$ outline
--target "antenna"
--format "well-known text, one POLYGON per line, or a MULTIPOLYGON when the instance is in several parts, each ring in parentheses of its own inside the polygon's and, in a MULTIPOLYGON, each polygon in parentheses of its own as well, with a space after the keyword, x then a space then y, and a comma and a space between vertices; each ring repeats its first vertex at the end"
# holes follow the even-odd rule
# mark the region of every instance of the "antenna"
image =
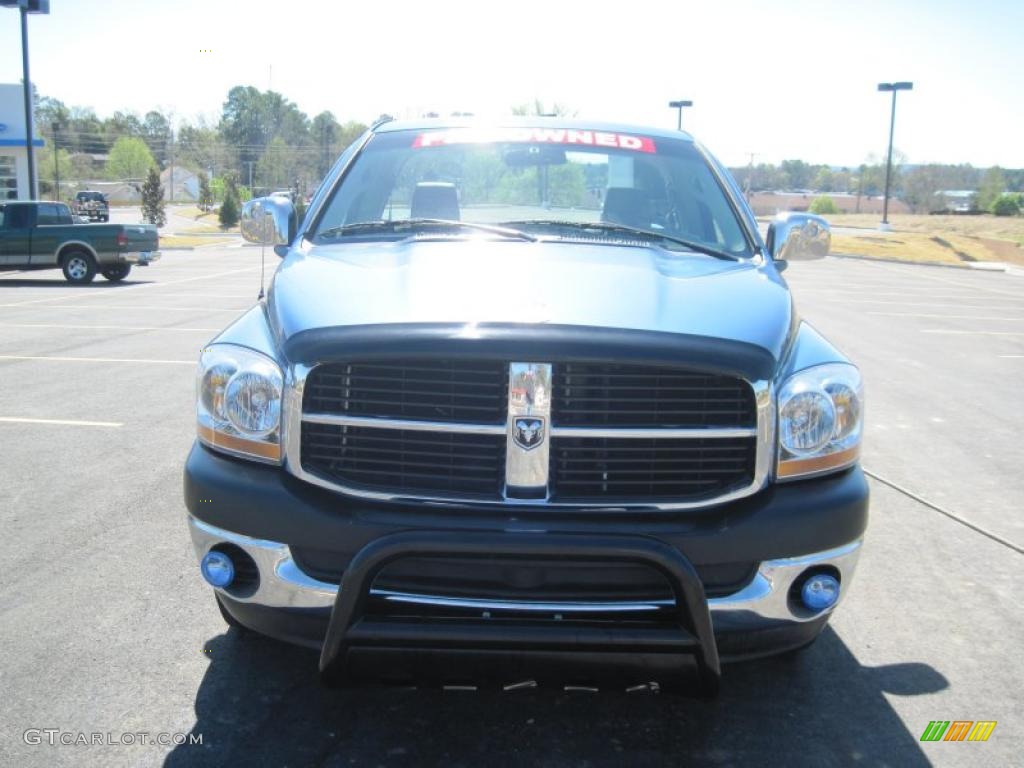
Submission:
POLYGON ((261 215, 260 239, 261 253, 260 288, 257 300, 259 301, 265 299, 265 248, 269 233, 273 233, 273 223, 270 214, 259 203, 259 208, 261 215))
POLYGON ((265 297, 264 281, 265 255, 265 243, 261 242, 261 263, 260 286, 259 293, 257 299, 262 301, 265 297))

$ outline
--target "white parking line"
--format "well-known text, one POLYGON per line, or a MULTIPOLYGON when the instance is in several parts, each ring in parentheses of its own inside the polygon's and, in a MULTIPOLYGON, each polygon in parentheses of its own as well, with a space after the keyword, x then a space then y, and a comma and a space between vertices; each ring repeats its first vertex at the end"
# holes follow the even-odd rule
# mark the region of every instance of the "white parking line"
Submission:
POLYGON ((952 319, 984 320, 987 321, 1024 321, 1024 317, 990 316, 956 315, 951 315, 939 313, 911 313, 870 311, 865 314, 873 316, 904 317, 933 318, 952 319))
POLYGON ((221 328, 168 327, 150 326, 115 325, 92 325, 70 324, 43 324, 21 323, 0 323, 0 327, 24 328, 60 329, 83 330, 112 330, 135 331, 162 331, 185 332, 219 332, 221 328))
POLYGON ((910 289, 903 291, 880 291, 869 288, 852 290, 846 289, 838 289, 821 286, 807 285, 795 281, 790 285, 796 290, 810 290, 817 293, 839 294, 857 296, 867 293, 875 297, 892 296, 938 300, 945 300, 954 301, 975 299, 978 297, 968 294, 952 294, 948 293, 938 294, 927 290, 915 291, 910 289))
MULTIPOLYGON (((128 304, 118 305, 92 305, 57 305, 40 308, 48 311, 57 309, 86 310, 96 309, 109 310, 131 310, 154 311, 225 312, 236 312, 240 313, 249 310, 251 306, 235 308, 197 307, 182 307, 159 305, 132 305, 128 304)), ((19 305, 1 304, 0 307, 13 307, 19 305)))
POLYGON ((258 270, 259 266, 252 266, 243 268, 175 280, 131 285, 89 293, 84 293, 82 287, 76 288, 73 292, 55 297, 50 297, 9 304, 0 305, 6 307, 21 306, 62 300, 70 298, 87 298, 104 295, 109 291, 116 291, 117 295, 128 291, 158 287, 215 278, 238 273, 258 270))
POLYGON ((53 356, 34 356, 0 355, 0 360, 22 360, 60 362, 88 362, 119 363, 135 363, 197 365, 195 360, 138 359, 102 358, 53 356))
POLYGON ((117 428, 122 427, 124 423, 112 422, 89 421, 26 418, 8 417, 0 417, 0 422, 7 423, 23 423, 34 424, 57 425, 84 426, 117 428))
POLYGON ((244 294, 208 293, 200 291, 191 291, 186 293, 182 293, 160 294, 159 299, 176 297, 180 296, 194 298, 223 298, 246 299, 255 302, 257 297, 258 291, 244 294))
MULTIPOLYGON (((928 302, 906 301, 898 301, 867 299, 850 299, 844 301, 845 304, 865 304, 886 305, 906 307, 918 306, 927 307, 952 307, 951 302, 928 302)), ((989 304, 983 305, 978 305, 956 304, 955 309, 983 309, 991 311, 994 310, 1018 310, 1024 308, 1024 306, 1002 306, 989 304)))
POLYGON ((965 335, 984 335, 1007 336, 1024 336, 1024 331, 1020 332, 996 331, 974 330, 933 329, 922 329, 921 333, 940 334, 965 335))
POLYGON ((914 276, 917 278, 921 278, 955 286, 965 289, 998 295, 1016 297, 1021 297, 1021 291, 1007 291, 991 288, 986 286, 974 285, 968 282, 943 278, 933 274, 923 274, 914 276))

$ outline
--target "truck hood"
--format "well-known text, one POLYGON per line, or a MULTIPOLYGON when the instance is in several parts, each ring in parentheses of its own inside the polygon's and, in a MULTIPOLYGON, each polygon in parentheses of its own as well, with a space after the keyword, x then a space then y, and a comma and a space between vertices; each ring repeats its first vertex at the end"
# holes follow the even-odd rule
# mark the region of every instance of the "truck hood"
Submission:
POLYGON ((472 239, 468 240, 414 240, 392 243, 350 243, 294 249, 277 270, 268 298, 268 313, 273 332, 282 345, 298 333, 323 328, 385 324, 545 324, 677 333, 744 342, 761 348, 780 360, 791 326, 793 309, 786 285, 771 266, 721 260, 700 254, 669 252, 657 247, 552 241, 531 242, 472 239))

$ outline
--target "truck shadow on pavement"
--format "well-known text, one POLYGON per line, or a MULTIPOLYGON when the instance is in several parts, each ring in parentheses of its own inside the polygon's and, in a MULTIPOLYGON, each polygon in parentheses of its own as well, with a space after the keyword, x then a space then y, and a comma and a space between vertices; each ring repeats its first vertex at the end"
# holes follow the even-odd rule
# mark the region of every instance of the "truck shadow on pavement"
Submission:
POLYGON ((949 686, 944 676, 927 664, 909 663, 862 667, 835 632, 828 627, 816 643, 799 654, 724 667, 721 696, 712 702, 643 693, 480 692, 376 689, 338 691, 322 687, 317 678, 317 653, 233 630, 211 639, 205 647, 210 663, 196 696, 194 734, 202 734, 202 746, 178 746, 165 760, 165 767, 230 764, 307 766, 389 765, 499 766, 741 764, 776 765, 929 765, 915 734, 908 731, 883 694, 909 696, 933 693, 949 686))

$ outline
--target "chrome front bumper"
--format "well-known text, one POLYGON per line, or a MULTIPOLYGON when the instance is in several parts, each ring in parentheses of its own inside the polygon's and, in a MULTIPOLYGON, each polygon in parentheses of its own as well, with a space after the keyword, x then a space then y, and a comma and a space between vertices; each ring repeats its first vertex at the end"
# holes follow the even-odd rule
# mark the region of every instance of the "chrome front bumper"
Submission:
MULTIPOLYGON (((708 601, 714 627, 755 628, 781 621, 801 623, 817 619, 831 611, 841 602, 849 587, 859 554, 861 541, 857 540, 839 548, 803 556, 761 562, 754 579, 742 590, 727 596, 712 598, 708 601), (794 607, 789 595, 792 585, 807 568, 831 566, 840 573, 840 599, 830 609, 812 614, 794 607)), ((268 608, 332 608, 337 596, 338 586, 311 578, 297 566, 286 544, 253 538, 211 526, 190 516, 189 526, 197 558, 201 558, 217 544, 230 543, 244 550, 255 562, 259 570, 259 585, 253 593, 241 597, 228 590, 219 590, 237 602, 254 604, 268 608)), ((622 614, 648 614, 672 608, 672 601, 560 602, 522 602, 461 598, 372 590, 371 595, 391 602, 438 606, 485 611, 509 611, 530 614, 544 613, 603 612, 622 614)))

